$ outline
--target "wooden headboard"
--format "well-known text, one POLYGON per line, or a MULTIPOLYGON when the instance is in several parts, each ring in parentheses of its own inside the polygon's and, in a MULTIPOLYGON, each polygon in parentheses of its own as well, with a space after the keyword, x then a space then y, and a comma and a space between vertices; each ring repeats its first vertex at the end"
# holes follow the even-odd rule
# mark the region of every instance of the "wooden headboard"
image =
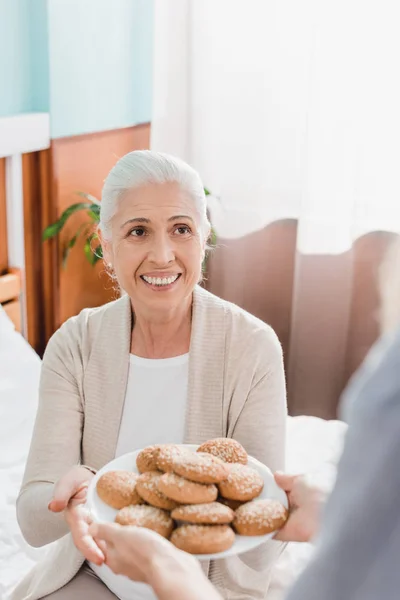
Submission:
POLYGON ((58 271, 58 258, 56 241, 42 244, 42 232, 47 225, 55 220, 56 211, 53 207, 53 187, 49 117, 48 113, 24 113, 16 116, 0 118, 0 303, 16 326, 39 355, 43 352, 46 342, 56 328, 54 309, 56 302, 55 296, 58 271))
POLYGON ((21 320, 22 308, 20 299, 21 291, 21 275, 19 270, 15 269, 11 269, 11 271, 4 275, 0 276, 0 303, 10 319, 13 323, 17 331, 21 332, 22 325, 21 320))

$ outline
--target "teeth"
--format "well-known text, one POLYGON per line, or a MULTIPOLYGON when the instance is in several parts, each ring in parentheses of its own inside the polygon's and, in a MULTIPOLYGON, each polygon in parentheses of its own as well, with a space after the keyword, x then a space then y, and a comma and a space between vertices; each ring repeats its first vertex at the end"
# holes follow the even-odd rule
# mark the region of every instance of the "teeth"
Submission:
POLYGON ((156 277, 151 277, 143 276, 143 279, 148 283, 152 285, 160 285, 158 286, 168 285, 174 282, 175 282, 178 277, 178 275, 168 277, 164 278, 156 277))

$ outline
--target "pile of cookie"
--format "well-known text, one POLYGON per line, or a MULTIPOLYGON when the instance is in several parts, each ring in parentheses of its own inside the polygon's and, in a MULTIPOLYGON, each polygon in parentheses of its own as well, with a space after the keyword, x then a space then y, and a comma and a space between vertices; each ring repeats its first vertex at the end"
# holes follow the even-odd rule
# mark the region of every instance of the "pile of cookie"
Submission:
POLYGON ((203 443, 195 452, 182 446, 170 444, 150 446, 142 450, 137 457, 137 468, 140 474, 126 471, 109 471, 99 478, 96 489, 101 500, 118 511, 115 521, 122 525, 132 525, 150 528, 171 541, 177 548, 193 554, 213 554, 228 550, 235 542, 235 533, 246 536, 265 535, 282 527, 288 517, 286 508, 276 500, 257 499, 263 490, 264 482, 260 474, 248 466, 248 456, 244 448, 236 440, 221 438, 203 443))

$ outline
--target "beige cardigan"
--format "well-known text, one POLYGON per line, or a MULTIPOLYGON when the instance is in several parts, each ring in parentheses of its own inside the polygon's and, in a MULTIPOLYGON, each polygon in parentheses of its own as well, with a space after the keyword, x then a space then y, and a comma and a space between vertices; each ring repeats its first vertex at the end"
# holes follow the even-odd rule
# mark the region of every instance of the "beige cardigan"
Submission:
MULTIPOLYGON (((75 547, 62 516, 50 513, 47 508, 52 495, 54 483, 73 465, 83 463, 98 469, 114 458, 127 383, 132 321, 130 297, 124 296, 116 301, 96 309, 87 309, 67 321, 54 335, 47 346, 42 367, 39 406, 30 451, 23 482, 17 503, 17 516, 23 534, 29 545, 40 546, 56 541, 50 546, 45 558, 25 577, 12 594, 12 600, 36 600, 62 587, 74 577, 84 561, 83 557, 75 547)), ((197 286, 194 293, 185 443, 201 443, 208 439, 222 436, 233 437, 242 443, 248 452, 274 470, 284 468, 286 407, 284 370, 281 347, 276 335, 270 327, 239 308, 212 295, 197 286)), ((282 547, 278 542, 271 542, 243 556, 213 562, 204 566, 211 580, 226 598, 237 600, 252 600, 265 598, 272 563, 282 547)))

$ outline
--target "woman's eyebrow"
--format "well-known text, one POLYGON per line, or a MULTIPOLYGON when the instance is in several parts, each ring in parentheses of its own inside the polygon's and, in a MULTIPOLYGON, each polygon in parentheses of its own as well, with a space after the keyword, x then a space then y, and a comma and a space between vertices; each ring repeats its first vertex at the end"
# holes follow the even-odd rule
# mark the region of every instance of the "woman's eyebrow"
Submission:
MULTIPOLYGON (((135 217, 137 218, 132 218, 124 222, 121 226, 123 229, 126 225, 134 223, 151 223, 150 219, 142 217, 135 217)), ((193 222, 193 219, 188 215, 174 215, 168 219, 169 222, 182 219, 187 219, 193 222)))
POLYGON ((182 219, 188 219, 193 222, 193 220, 190 216, 186 215, 177 215, 169 218, 168 221, 172 221, 182 219))
POLYGON ((125 227, 127 224, 134 223, 150 223, 150 220, 146 218, 142 217, 138 217, 136 218, 132 218, 124 222, 121 226, 121 228, 125 227))

